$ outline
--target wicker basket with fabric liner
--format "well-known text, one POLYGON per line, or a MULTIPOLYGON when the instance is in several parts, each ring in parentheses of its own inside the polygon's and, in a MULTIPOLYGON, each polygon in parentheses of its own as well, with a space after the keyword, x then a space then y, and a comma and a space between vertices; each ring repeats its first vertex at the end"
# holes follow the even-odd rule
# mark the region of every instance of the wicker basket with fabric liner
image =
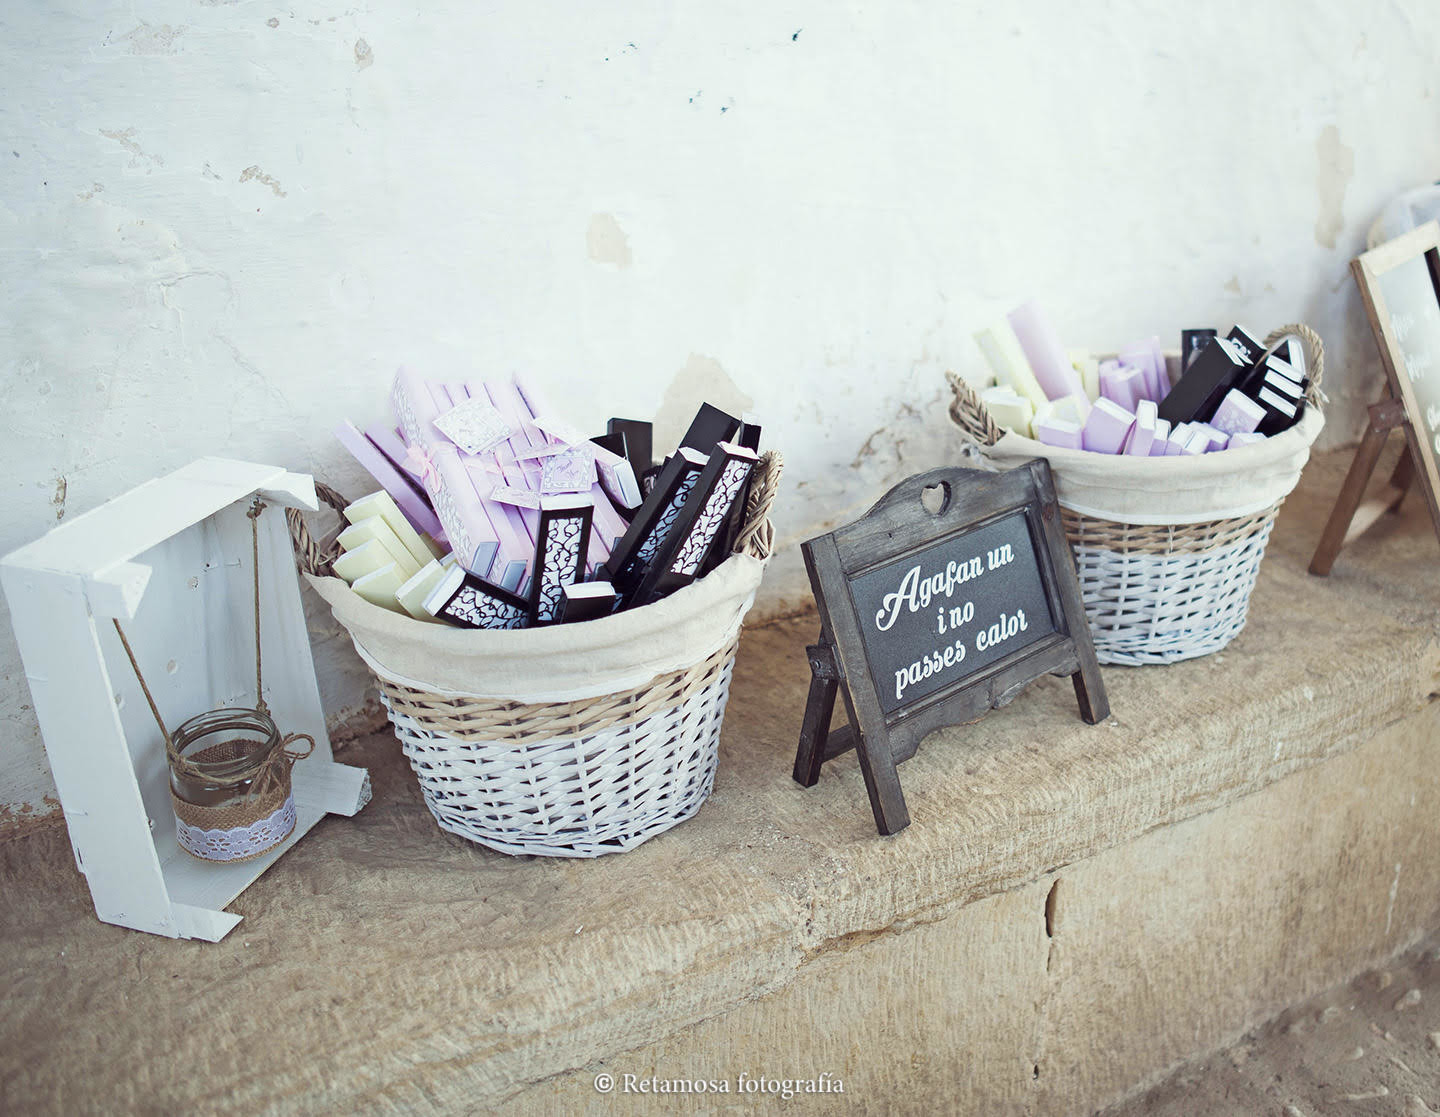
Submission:
MULTIPOLYGON (((1310 381, 1304 414, 1293 427, 1256 444, 1193 457, 1130 457, 1056 447, 1001 429, 987 412, 976 390, 952 373, 947 375, 954 394, 949 411, 971 451, 987 469, 1005 470, 1038 456, 1050 460, 1066 534, 1072 546, 1097 656, 1102 663, 1125 665, 1159 664, 1205 655, 1223 649, 1244 627, 1251 593, 1278 509, 1297 483, 1322 424, 1324 344, 1310 327, 1293 323, 1270 333, 1264 341, 1267 355, 1292 336, 1303 346, 1310 381)), ((1171 380, 1178 378, 1178 355, 1166 356, 1171 380)))
MULTIPOLYGON (((763 453, 750 488, 734 553, 709 574, 656 603, 591 621, 509 631, 470 630, 415 620, 367 602, 328 571, 335 550, 316 541, 298 514, 290 519, 301 569, 347 631, 375 679, 390 720, 420 783, 426 804, 442 829, 503 853, 588 858, 627 850, 695 815, 712 790, 721 728, 742 621, 755 598, 774 539, 768 517, 783 464, 778 452, 763 453)), ((345 504, 331 489, 316 486, 328 504, 345 504)))

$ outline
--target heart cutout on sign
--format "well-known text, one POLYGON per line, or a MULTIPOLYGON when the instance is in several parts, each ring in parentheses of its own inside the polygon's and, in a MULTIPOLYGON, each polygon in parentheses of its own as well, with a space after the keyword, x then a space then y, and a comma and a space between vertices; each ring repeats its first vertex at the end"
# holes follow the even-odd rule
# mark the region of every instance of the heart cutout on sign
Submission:
POLYGON ((950 497, 950 486, 946 483, 942 482, 937 484, 928 486, 921 491, 921 502, 924 508, 933 515, 940 515, 948 505, 950 497))

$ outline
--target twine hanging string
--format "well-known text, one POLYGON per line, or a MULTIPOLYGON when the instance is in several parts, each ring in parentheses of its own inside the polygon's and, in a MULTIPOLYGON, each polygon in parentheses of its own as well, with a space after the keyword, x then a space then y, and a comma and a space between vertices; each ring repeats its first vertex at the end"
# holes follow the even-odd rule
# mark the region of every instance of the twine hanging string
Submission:
POLYGON ((259 565, 258 548, 258 518, 266 506, 257 495, 246 514, 251 523, 254 620, 256 676, 256 709, 261 713, 268 716, 268 707, 263 694, 260 619, 259 565))
MULTIPOLYGON (((264 760, 253 778, 244 799, 259 799, 280 786, 284 775, 294 763, 309 756, 315 747, 313 735, 296 732, 285 735, 264 760), (303 751, 293 750, 288 746, 302 740, 308 743, 303 751)), ((193 757, 183 756, 177 749, 118 618, 112 618, 112 622, 163 739, 168 761, 173 771, 185 777, 202 781, 210 778, 210 772, 195 760, 211 751, 215 746, 201 750, 193 757)), ((271 720, 268 707, 263 695, 263 675, 260 629, 260 597, 258 543, 258 517, 266 506, 257 495, 246 514, 251 523, 252 547, 252 574, 255 642, 256 702, 255 711, 267 720, 271 720)))
POLYGON ((167 729, 157 705, 140 669, 136 658, 118 618, 112 618, 112 622, 124 649, 166 745, 167 755, 173 759, 174 755, 173 741, 167 729))

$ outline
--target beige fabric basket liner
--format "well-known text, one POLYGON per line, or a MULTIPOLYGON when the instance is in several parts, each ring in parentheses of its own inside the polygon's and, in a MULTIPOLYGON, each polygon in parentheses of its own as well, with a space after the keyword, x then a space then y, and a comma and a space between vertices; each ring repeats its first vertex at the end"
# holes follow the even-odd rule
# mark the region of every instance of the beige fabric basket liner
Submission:
POLYGON ((1007 431, 993 446, 977 448, 984 460, 996 470, 1010 470, 1040 456, 1050 460, 1060 504, 1086 516, 1139 525, 1196 523, 1251 515, 1274 506, 1293 490, 1325 421, 1319 407, 1309 406, 1297 425, 1258 444, 1195 457, 1132 457, 1102 454, 1053 446, 1007 431))
POLYGON ((461 629, 415 620, 367 602, 336 577, 306 577, 349 631, 360 656, 378 674, 403 685, 441 695, 472 696, 530 703, 572 701, 637 688, 658 675, 679 671, 702 661, 734 638, 760 584, 765 562, 737 553, 705 577, 653 604, 584 623, 527 629, 523 633, 461 629))

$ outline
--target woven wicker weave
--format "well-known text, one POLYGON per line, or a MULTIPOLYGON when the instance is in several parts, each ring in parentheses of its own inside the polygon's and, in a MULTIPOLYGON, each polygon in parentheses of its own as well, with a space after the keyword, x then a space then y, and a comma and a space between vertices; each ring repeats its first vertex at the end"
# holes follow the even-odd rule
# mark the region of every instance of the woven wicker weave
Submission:
MULTIPOLYGON (((1169 525, 1137 525, 1099 518, 1062 507, 1063 526, 1074 551, 1077 572, 1099 662, 1107 664, 1132 665, 1161 664, 1208 654, 1224 648, 1244 627, 1251 593, 1281 501, 1253 515, 1201 522, 1169 525)), ((954 395, 948 413, 981 455, 1004 435, 972 388, 957 376, 948 376, 954 395)), ((1312 382, 1306 398, 1311 407, 1320 407, 1324 344, 1308 326, 1292 324, 1270 333, 1263 344, 1271 351, 1284 337, 1297 337, 1305 348, 1312 382)))
MULTIPOLYGON (((376 671, 381 697, 433 817, 444 830, 503 853, 586 858, 627 850, 695 815, 713 788, 720 734, 739 637, 700 661, 629 690, 570 702, 526 703, 422 690, 376 671)), ((782 467, 780 454, 765 453, 751 487, 736 551, 768 559, 774 540, 768 518, 782 467)), ((332 549, 315 543, 300 517, 291 523, 298 557, 309 573, 321 572, 334 557, 332 549)), ((522 630, 504 634, 521 642, 528 635, 522 630)))
POLYGON ((719 739, 737 644, 733 642, 699 664, 624 695, 563 704, 529 705, 460 698, 449 705, 380 679, 384 701, 431 812, 443 829, 505 853, 587 857, 631 848, 693 816, 711 792, 717 764, 719 739))

